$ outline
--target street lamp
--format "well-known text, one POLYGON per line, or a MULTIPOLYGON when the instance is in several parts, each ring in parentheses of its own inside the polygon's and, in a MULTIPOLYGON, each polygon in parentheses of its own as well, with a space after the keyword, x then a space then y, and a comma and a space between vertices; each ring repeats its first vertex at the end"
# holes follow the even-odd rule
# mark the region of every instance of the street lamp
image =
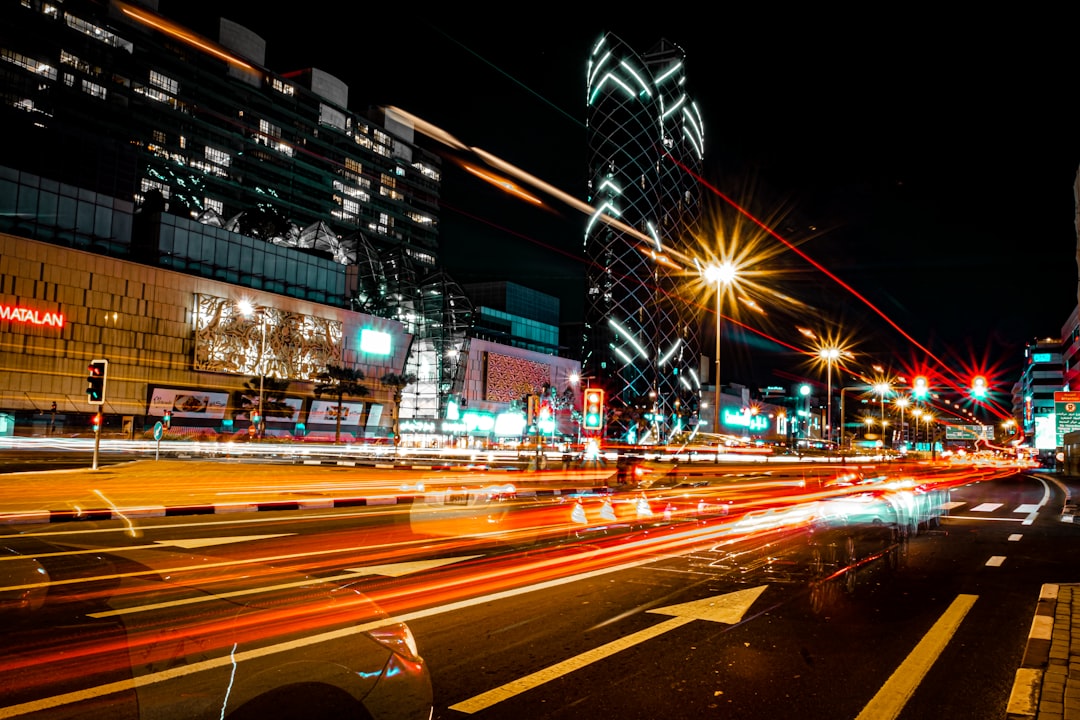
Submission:
POLYGON ((719 436, 721 429, 721 395, 720 372, 721 332, 721 313, 723 286, 731 283, 736 277, 736 266, 728 261, 717 264, 711 264, 704 267, 703 274, 706 281, 716 285, 716 323, 714 397, 714 432, 719 436))
POLYGON ((900 440, 902 447, 906 447, 906 429, 904 416, 905 408, 909 405, 909 401, 907 397, 902 397, 895 400, 894 404, 900 408, 900 440))
POLYGON ((931 424, 933 420, 933 415, 928 412, 923 415, 926 425, 926 431, 931 450, 931 457, 932 461, 936 461, 936 446, 934 440, 931 436, 931 424))
POLYGON ((828 440, 830 444, 830 452, 833 433, 833 426, 831 420, 831 370, 832 366, 839 358, 841 354, 841 350, 834 347, 821 349, 818 356, 826 363, 827 371, 827 418, 826 425, 828 432, 828 440))
POLYGON ((847 390, 858 389, 866 389, 866 386, 862 385, 856 385, 854 386, 845 386, 840 388, 840 440, 839 445, 843 449, 844 441, 845 413, 845 393, 847 390))
POLYGON ((885 427, 886 429, 884 397, 891 391, 891 386, 886 382, 879 382, 874 385, 874 391, 880 394, 881 420, 881 438, 883 451, 884 453, 885 427))
POLYGON ((263 412, 264 398, 265 361, 266 339, 266 324, 265 307, 256 307, 246 300, 241 300, 238 304, 240 313, 246 318, 251 318, 258 313, 261 335, 261 339, 258 363, 259 380, 258 415, 258 424, 257 429, 260 439, 263 435, 265 426, 265 417, 263 412))

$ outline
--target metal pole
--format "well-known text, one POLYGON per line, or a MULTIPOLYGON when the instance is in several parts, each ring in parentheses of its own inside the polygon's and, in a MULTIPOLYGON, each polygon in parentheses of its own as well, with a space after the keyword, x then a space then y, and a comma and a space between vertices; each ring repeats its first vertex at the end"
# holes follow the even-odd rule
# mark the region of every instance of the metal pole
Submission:
POLYGON ((840 441, 839 441, 841 452, 841 461, 843 462, 845 458, 844 433, 844 406, 845 408, 844 402, 846 387, 842 387, 840 391, 841 408, 840 409, 840 441))
POLYGON ((99 466, 99 455, 100 433, 101 427, 103 423, 103 412, 99 412, 95 414, 98 415, 102 418, 95 425, 94 451, 93 452, 92 469, 97 470, 99 466))
POLYGON ((265 420, 263 412, 264 394, 265 360, 266 330, 266 325, 265 308, 260 312, 261 326, 260 369, 260 380, 258 410, 259 416, 259 425, 258 429, 260 438, 264 437, 265 420))
POLYGON ((833 434, 833 427, 831 421, 831 366, 832 362, 830 358, 827 362, 827 423, 826 423, 828 435, 829 449, 830 455, 832 451, 831 445, 833 434))
POLYGON ((714 393, 714 431, 718 436, 721 431, 721 396, 720 373, 721 331, 721 286, 719 278, 716 284, 716 321, 715 366, 716 368, 714 382, 715 386, 714 393))

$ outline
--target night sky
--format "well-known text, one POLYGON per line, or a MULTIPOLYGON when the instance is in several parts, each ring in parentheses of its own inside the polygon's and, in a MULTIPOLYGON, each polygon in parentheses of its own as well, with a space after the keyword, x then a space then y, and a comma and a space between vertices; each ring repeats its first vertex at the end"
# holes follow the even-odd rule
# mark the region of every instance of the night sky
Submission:
MULTIPOLYGON (((686 49, 689 90, 701 106, 706 125, 705 195, 719 226, 735 228, 741 207, 798 248, 797 254, 776 239, 761 241, 775 250, 756 267, 771 290, 755 298, 769 314, 763 318, 732 307, 730 314, 759 332, 724 331, 724 378, 752 386, 781 383, 801 375, 821 377, 799 354, 763 336, 808 349, 812 344, 796 328, 836 335, 852 348, 862 369, 874 361, 908 373, 927 362, 925 350, 956 369, 990 369, 1005 400, 1019 374, 1024 343, 1058 334, 1078 300, 1074 184, 1080 163, 1080 144, 1070 100, 1075 93, 1073 45, 1064 9, 1059 17, 904 14, 784 15, 773 5, 662 19, 626 14, 566 14, 551 6, 516 6, 502 14, 393 15, 395 7, 360 6, 345 16, 275 15, 264 2, 162 2, 161 11, 209 32, 210 26, 193 14, 202 6, 245 25, 268 40, 267 66, 278 72, 316 66, 349 84, 351 110, 379 104, 400 107, 578 197, 584 197, 586 171, 584 79, 587 54, 603 31, 612 31, 643 52, 664 37, 686 49)), ((504 278, 559 296, 564 323, 581 318, 583 217, 556 201, 539 210, 515 201, 461 171, 449 156, 444 162, 441 260, 459 282, 504 278)))

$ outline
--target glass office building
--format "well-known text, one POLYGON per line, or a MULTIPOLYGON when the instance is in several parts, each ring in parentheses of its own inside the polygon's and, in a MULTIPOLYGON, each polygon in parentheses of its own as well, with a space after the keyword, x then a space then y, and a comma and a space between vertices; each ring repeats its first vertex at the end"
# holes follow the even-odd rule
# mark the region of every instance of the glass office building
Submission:
POLYGON ((700 113, 686 90, 685 52, 666 40, 641 54, 608 32, 594 45, 589 60, 586 89, 589 165, 588 201, 594 210, 585 229, 584 249, 587 260, 582 372, 607 390, 609 402, 629 441, 657 442, 696 422, 700 396, 698 314, 695 305, 684 301, 687 257, 684 247, 701 212, 698 181, 704 153, 704 134, 700 113))

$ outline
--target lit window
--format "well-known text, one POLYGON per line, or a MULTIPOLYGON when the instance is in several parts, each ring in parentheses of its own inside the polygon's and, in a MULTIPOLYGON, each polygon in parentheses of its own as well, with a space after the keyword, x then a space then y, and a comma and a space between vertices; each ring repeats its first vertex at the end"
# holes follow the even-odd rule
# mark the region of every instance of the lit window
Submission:
POLYGON ((231 164, 231 157, 227 152, 208 146, 205 149, 205 156, 207 160, 220 166, 229 167, 231 164))
POLYGON ((83 80, 81 83, 81 89, 88 94, 99 99, 105 99, 107 94, 106 87, 88 80, 83 80))
POLYGON ((271 87, 278 92, 288 96, 293 96, 295 93, 295 89, 293 86, 286 83, 277 78, 273 78, 271 82, 271 87))
POLYGON ((0 58, 15 65, 23 68, 48 79, 55 81, 58 74, 56 68, 52 66, 38 61, 31 58, 9 50, 0 48, 0 58))

